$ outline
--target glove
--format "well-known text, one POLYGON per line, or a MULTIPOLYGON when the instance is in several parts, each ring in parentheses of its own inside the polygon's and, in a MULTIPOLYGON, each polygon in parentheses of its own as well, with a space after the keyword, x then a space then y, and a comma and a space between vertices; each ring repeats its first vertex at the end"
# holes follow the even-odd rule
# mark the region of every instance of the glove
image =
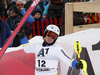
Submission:
POLYGON ((83 69, 83 65, 81 61, 79 61, 76 65, 76 69, 83 69))
POLYGON ((25 37, 25 33, 22 31, 20 32, 18 32, 19 38, 21 39, 25 37))

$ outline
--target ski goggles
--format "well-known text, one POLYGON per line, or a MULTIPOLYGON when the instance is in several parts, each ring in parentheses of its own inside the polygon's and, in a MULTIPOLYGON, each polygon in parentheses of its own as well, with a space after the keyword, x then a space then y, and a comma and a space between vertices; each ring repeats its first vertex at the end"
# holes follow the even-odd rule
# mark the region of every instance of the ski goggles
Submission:
POLYGON ((22 5, 21 6, 24 4, 23 3, 19 4, 15 4, 18 6, 22 5))
POLYGON ((47 31, 47 36, 50 37, 52 37, 52 39, 57 39, 58 35, 55 33, 51 31, 49 31, 48 33, 47 31))

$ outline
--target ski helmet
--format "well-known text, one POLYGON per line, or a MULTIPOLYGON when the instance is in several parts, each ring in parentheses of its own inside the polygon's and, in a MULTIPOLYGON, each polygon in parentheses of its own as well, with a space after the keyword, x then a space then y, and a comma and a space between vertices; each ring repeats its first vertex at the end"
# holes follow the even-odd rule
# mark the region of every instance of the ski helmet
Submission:
POLYGON ((60 35, 60 30, 56 25, 50 24, 52 25, 48 25, 46 28, 46 30, 51 31, 57 34, 58 35, 60 35))
POLYGON ((44 39, 46 35, 47 35, 48 31, 50 31, 58 35, 59 37, 60 33, 60 29, 56 26, 57 25, 51 24, 47 26, 45 30, 43 38, 44 40, 43 44, 43 46, 48 45, 53 45, 54 44, 58 37, 55 39, 53 43, 47 43, 45 40, 46 39, 44 39))

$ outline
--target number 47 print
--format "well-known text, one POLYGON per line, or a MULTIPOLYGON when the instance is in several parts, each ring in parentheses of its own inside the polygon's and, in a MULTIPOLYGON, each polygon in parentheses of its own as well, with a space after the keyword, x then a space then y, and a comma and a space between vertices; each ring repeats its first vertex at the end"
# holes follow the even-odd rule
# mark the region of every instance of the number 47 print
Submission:
POLYGON ((22 26, 28 17, 36 6, 40 0, 34 0, 30 7, 24 16, 19 24, 16 28, 13 33, 8 40, 0 51, 0 60, 1 58, 5 52, 7 48, 16 35, 19 30, 22 26))

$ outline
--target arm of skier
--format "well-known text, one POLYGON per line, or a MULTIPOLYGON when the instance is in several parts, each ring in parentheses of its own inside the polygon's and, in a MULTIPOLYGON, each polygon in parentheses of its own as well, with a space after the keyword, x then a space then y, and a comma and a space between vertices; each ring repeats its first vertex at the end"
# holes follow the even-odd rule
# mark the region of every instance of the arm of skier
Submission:
POLYGON ((74 67, 72 68, 80 69, 81 68, 82 70, 83 66, 83 65, 81 61, 78 62, 77 60, 70 58, 66 52, 62 49, 57 52, 56 53, 56 54, 58 57, 59 58, 64 62, 70 66, 74 67), (59 53, 58 54, 58 52, 59 52, 59 53))
POLYGON ((23 49, 26 53, 35 53, 36 52, 35 47, 37 45, 33 44, 27 43, 29 44, 26 44, 22 45, 23 49))
MULTIPOLYGON (((29 16, 26 21, 29 23, 31 23, 35 21, 33 17, 30 15, 29 16)), ((24 16, 26 13, 25 8, 22 8, 21 10, 21 14, 24 16)))

